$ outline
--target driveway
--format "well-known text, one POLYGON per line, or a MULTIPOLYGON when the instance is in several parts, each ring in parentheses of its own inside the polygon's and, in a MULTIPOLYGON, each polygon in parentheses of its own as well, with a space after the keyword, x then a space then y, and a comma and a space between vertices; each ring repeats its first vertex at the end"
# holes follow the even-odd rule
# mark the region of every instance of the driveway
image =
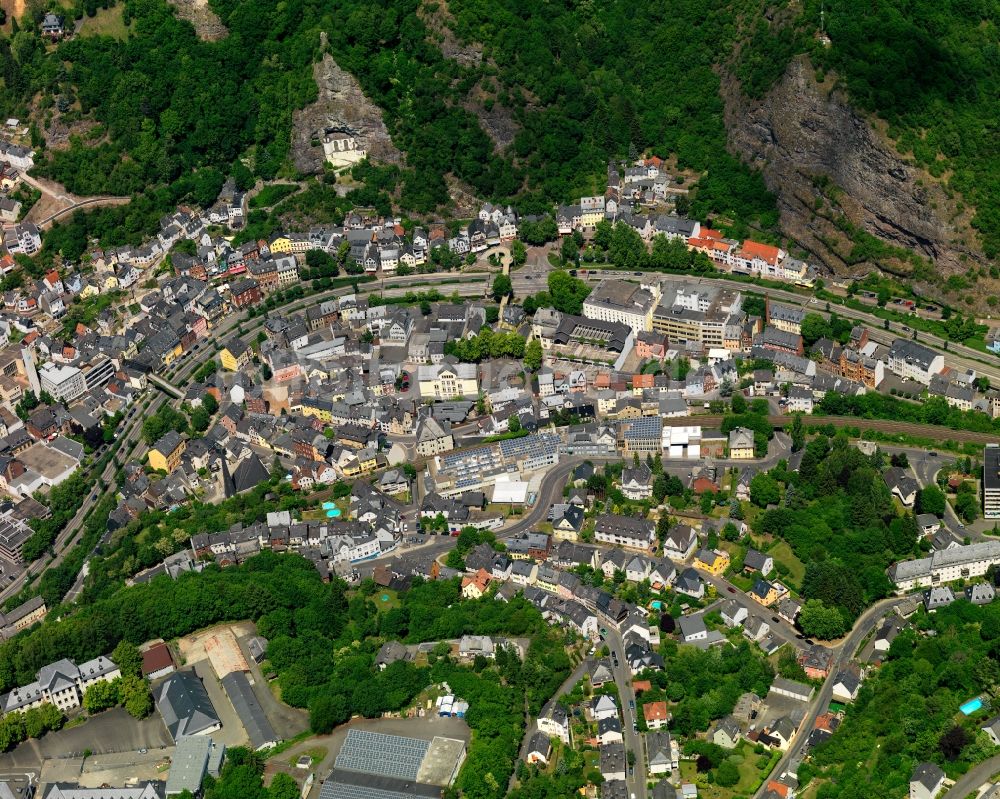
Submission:
POLYGON ((247 647, 247 642, 251 636, 243 635, 238 638, 238 643, 250 668, 250 678, 254 693, 261 705, 267 718, 280 738, 288 740, 308 728, 308 714, 305 710, 293 708, 278 701, 270 689, 268 682, 263 676, 258 664, 252 658, 247 647))
POLYGON ((221 685, 208 659, 197 662, 194 666, 194 671, 201 679, 206 689, 210 699, 222 724, 222 729, 211 734, 214 741, 223 743, 228 747, 244 745, 248 742, 248 737, 232 704, 221 685))

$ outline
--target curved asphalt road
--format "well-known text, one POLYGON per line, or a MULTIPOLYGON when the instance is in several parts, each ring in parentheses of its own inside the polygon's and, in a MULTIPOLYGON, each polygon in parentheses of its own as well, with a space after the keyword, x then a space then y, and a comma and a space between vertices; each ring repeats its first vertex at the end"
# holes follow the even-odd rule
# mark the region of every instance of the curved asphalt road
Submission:
MULTIPOLYGON (((788 749, 771 773, 774 778, 786 772, 791 760, 801 758, 802 749, 818 716, 827 709, 831 701, 834 681, 839 670, 852 659, 854 653, 860 643, 876 626, 885 614, 902 601, 901 596, 882 600, 871 607, 860 616, 849 634, 838 643, 830 647, 835 654, 829 675, 823 685, 810 704, 810 709, 788 749)), ((758 799, 766 792, 768 780, 765 780, 754 796, 758 799)))
POLYGON ((988 781, 992 776, 1000 771, 1000 755, 996 755, 980 764, 965 774, 940 799, 965 799, 970 794, 976 792, 980 785, 988 781))

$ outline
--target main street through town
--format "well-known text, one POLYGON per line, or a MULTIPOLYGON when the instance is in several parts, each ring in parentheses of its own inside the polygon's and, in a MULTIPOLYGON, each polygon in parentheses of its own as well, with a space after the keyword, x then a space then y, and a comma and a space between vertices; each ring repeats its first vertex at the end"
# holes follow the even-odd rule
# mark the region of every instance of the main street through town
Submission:
MULTIPOLYGON (((829 311, 807 288, 798 291, 761 286, 752 282, 727 279, 724 274, 701 277, 640 270, 631 272, 601 267, 592 268, 584 263, 577 275, 591 283, 610 277, 639 281, 647 280, 667 283, 700 284, 728 288, 736 291, 762 293, 775 300, 827 316, 833 312, 844 318, 865 323, 869 328, 869 339, 888 345, 897 337, 910 338, 914 333, 904 322, 886 321, 877 315, 831 302, 829 311)), ((982 352, 955 342, 950 342, 927 332, 917 331, 917 338, 923 344, 946 353, 950 363, 962 369, 971 369, 990 378, 996 384, 1000 384, 1000 363, 994 355, 982 352)), ((529 248, 527 263, 511 273, 515 295, 522 296, 546 290, 548 273, 553 268, 548 260, 549 246, 529 248)))

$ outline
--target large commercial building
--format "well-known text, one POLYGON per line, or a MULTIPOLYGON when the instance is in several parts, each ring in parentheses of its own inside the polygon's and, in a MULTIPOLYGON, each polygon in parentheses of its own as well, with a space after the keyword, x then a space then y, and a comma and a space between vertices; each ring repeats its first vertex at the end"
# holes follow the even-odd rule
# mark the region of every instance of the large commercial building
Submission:
POLYGON ((106 385, 115 375, 117 368, 114 361, 106 357, 100 357, 84 368, 83 373, 86 389, 89 390, 106 385))
POLYGON ((653 313, 652 330, 665 334, 671 342, 681 341, 701 343, 705 348, 726 347, 727 327, 739 327, 745 318, 742 309, 742 297, 741 292, 701 285, 695 286, 682 285, 678 288, 666 291, 653 313))
POLYGON ((989 445, 984 449, 983 486, 984 518, 1000 518, 1000 445, 989 445))
POLYGON ((639 286, 622 280, 602 280, 594 289, 583 303, 583 315, 588 318, 610 322, 616 322, 627 326, 635 333, 652 330, 653 313, 660 299, 660 288, 658 284, 652 284, 639 286))
POLYGON ((82 395, 87 389, 87 383, 81 370, 76 367, 67 365, 58 365, 49 361, 38 370, 41 388, 58 400, 69 403, 82 395))

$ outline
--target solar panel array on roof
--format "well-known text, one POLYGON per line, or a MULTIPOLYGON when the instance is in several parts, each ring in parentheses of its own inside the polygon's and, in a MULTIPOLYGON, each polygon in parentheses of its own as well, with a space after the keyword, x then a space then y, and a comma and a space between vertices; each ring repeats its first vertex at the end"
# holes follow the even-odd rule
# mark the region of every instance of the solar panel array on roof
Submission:
POLYGON ((408 780, 415 780, 419 771, 421 763, 430 745, 429 741, 352 729, 345 740, 335 762, 335 768, 408 780))
POLYGON ((442 791, 440 787, 379 776, 368 775, 335 769, 324 782, 318 799, 440 799, 442 791))

